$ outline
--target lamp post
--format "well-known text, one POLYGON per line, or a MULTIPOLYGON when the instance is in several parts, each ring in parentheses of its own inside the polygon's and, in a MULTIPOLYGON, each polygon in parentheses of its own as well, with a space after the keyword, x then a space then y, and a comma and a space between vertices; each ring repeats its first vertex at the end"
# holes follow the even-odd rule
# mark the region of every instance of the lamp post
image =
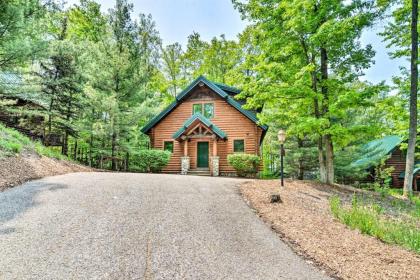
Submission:
POLYGON ((285 130, 281 129, 280 129, 277 136, 280 143, 280 164, 281 185, 283 188, 284 184, 284 180, 283 163, 283 158, 285 154, 284 147, 284 143, 286 138, 286 134, 285 130))

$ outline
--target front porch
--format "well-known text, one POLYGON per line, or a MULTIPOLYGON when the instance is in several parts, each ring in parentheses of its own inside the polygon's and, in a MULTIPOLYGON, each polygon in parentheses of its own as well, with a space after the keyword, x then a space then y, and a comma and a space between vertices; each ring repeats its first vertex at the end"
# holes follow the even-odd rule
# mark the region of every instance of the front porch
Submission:
POLYGON ((180 142, 183 148, 183 154, 181 158, 181 174, 186 175, 186 174, 195 173, 202 175, 207 173, 212 176, 219 176, 219 164, 218 143, 227 140, 227 135, 209 120, 200 114, 194 114, 190 119, 185 122, 184 126, 179 129, 174 135, 174 139, 180 142))
POLYGON ((183 147, 183 155, 181 158, 181 174, 185 175, 192 171, 192 172, 203 173, 206 171, 210 173, 211 176, 219 176, 219 167, 218 144, 218 139, 213 135, 208 136, 204 135, 196 135, 200 137, 195 137, 191 136, 185 136, 181 143, 183 147))

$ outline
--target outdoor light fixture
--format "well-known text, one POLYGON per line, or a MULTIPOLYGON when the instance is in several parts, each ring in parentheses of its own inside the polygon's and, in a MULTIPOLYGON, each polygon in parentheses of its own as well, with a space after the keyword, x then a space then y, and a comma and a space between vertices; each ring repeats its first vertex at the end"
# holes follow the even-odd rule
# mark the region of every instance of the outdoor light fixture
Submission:
POLYGON ((279 142, 282 144, 285 142, 286 136, 286 132, 282 129, 281 128, 278 132, 278 136, 277 134, 279 142))
POLYGON ((283 163, 283 158, 285 154, 284 147, 284 143, 286 139, 286 134, 285 130, 281 129, 280 129, 277 136, 280 143, 280 160, 281 158, 280 167, 281 185, 283 188, 284 184, 284 180, 283 163))

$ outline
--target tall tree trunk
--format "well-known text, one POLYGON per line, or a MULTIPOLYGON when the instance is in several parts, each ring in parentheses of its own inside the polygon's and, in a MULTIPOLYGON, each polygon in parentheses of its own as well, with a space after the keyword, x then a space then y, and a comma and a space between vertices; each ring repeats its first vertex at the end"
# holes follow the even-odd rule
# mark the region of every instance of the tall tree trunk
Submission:
POLYGON ((68 135, 67 129, 64 133, 63 137, 62 150, 62 155, 68 156, 68 139, 69 133, 68 135))
MULTIPOLYGON (((68 156, 68 145, 69 129, 66 127, 65 129, 62 146, 62 154, 68 156)), ((67 105, 67 109, 66 116, 67 125, 70 123, 71 117, 72 101, 73 95, 71 92, 70 95, 67 105)))
POLYGON ((331 135, 328 134, 324 136, 325 153, 325 157, 326 161, 325 160, 326 168, 326 183, 329 184, 333 184, 334 182, 334 157, 333 144, 332 140, 331 135))
POLYGON ((130 160, 129 152, 126 152, 125 167, 125 171, 128 171, 129 169, 129 158, 130 160))
MULTIPOLYGON (((322 46, 320 50, 321 62, 321 77, 322 79, 321 92, 323 96, 322 109, 322 114, 325 115, 329 110, 329 106, 328 85, 326 84, 328 80, 328 59, 327 50, 322 46)), ((334 181, 334 161, 333 163, 334 156, 332 136, 328 133, 323 136, 323 140, 325 147, 325 156, 326 178, 326 183, 331 185, 334 181)))
POLYGON ((319 178, 322 183, 326 183, 327 181, 326 167, 325 160, 325 155, 323 145, 323 141, 322 136, 319 136, 318 143, 318 154, 319 168, 319 172, 320 176, 319 178))
POLYGON ((92 131, 91 131, 89 143, 89 166, 92 167, 93 165, 93 158, 92 154, 93 142, 93 135, 92 131))
MULTIPOLYGON (((303 180, 304 176, 304 161, 303 156, 300 156, 299 160, 298 161, 298 178, 299 180, 303 180)), ((303 148, 303 138, 302 140, 299 136, 297 140, 298 146, 299 149, 303 148)))
MULTIPOLYGON (((318 150, 319 172, 319 178, 321 182, 326 183, 327 181, 327 176, 325 156, 323 145, 322 135, 319 135, 318 142, 318 150)), ((321 118, 321 113, 319 107, 319 102, 318 97, 314 97, 314 114, 317 119, 321 118)), ((312 71, 311 76, 312 88, 315 94, 318 92, 317 78, 316 73, 315 71, 312 71)), ((313 55, 311 61, 314 65, 315 63, 313 55)), ((308 64, 310 63, 309 56, 307 56, 308 58, 308 64)))
POLYGON ((116 148, 116 142, 117 136, 115 130, 112 135, 111 149, 111 153, 112 161, 111 169, 115 171, 117 168, 117 164, 115 156, 116 148))
POLYGON ((48 127, 48 134, 46 135, 44 135, 44 145, 48 146, 48 142, 51 134, 52 128, 52 111, 54 102, 54 98, 52 97, 49 105, 48 112, 48 119, 47 123, 48 127))
POLYGON ((415 161, 415 148, 416 144, 417 124, 417 104, 418 82, 418 32, 417 28, 418 18, 418 0, 412 0, 412 4, 411 31, 411 75, 410 98, 410 109, 409 132, 408 147, 407 152, 405 173, 404 184, 404 196, 406 197, 412 193, 414 161, 415 161))
POLYGON ((77 158, 77 148, 78 150, 77 143, 78 145, 77 140, 76 138, 74 145, 74 150, 73 151, 74 155, 73 153, 73 159, 76 160, 77 158))

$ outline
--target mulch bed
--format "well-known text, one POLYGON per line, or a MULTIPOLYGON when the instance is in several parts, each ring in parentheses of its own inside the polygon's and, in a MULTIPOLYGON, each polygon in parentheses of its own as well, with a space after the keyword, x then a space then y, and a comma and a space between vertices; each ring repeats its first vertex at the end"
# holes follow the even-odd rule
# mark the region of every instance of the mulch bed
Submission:
POLYGON ((19 185, 27 181, 42 178, 47 176, 51 176, 75 172, 88 172, 93 171, 93 169, 63 160, 59 160, 33 154, 29 154, 25 155, 20 155, 13 157, 9 157, 0 159, 0 191, 19 185))
POLYGON ((241 184, 241 193, 249 204, 255 209, 262 219, 272 227, 296 252, 317 265, 332 276, 341 279, 420 279, 420 255, 397 246, 386 244, 375 238, 350 229, 335 219, 330 212, 328 199, 333 195, 339 195, 342 200, 350 200, 352 194, 349 190, 334 188, 313 182, 297 181, 286 181, 286 186, 280 189, 278 180, 257 180, 241 184), (270 203, 271 194, 279 194, 283 202, 274 204, 270 203))

